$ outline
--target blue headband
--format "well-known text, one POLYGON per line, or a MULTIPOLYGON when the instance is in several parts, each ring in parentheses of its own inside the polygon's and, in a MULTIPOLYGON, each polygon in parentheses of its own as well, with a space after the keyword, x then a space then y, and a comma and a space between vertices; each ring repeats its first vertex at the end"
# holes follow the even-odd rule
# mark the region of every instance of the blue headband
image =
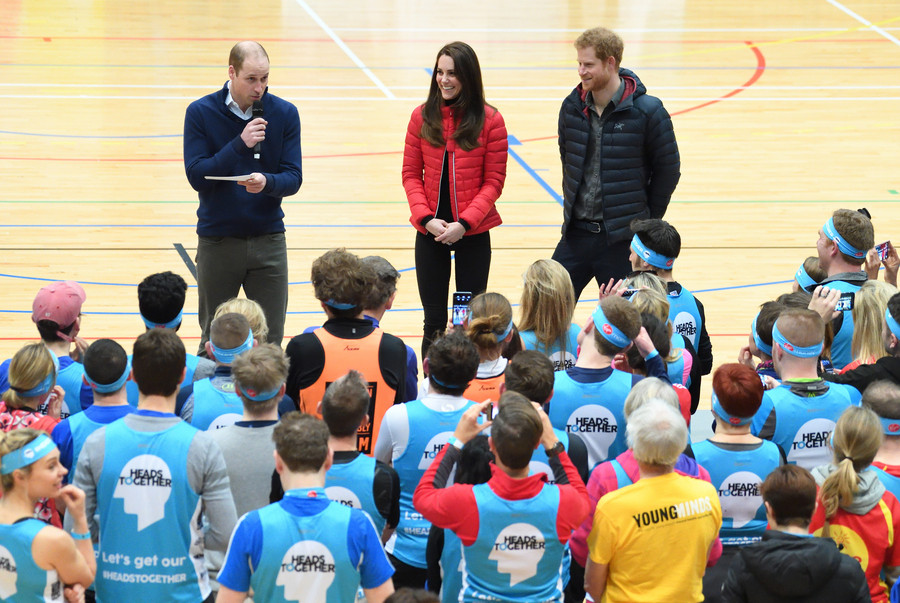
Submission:
POLYGON ((900 323, 897 322, 891 314, 889 309, 885 309, 885 320, 890 332, 900 339, 900 323))
POLYGON ((28 466, 54 451, 56 448, 52 440, 47 435, 43 433, 21 448, 8 453, 0 458, 0 474, 7 475, 18 469, 28 466))
POLYGON ((105 394, 113 393, 120 390, 128 379, 131 369, 131 358, 128 357, 124 371, 120 377, 114 382, 107 384, 101 384, 90 378, 86 372, 84 374, 84 379, 88 384, 96 393, 105 394))
POLYGON ((495 334, 496 340, 497 338, 498 343, 503 341, 510 333, 514 327, 514 323, 512 319, 511 319, 505 331, 501 334, 495 334))
POLYGON ((183 314, 183 308, 175 318, 165 323, 158 323, 150 320, 141 314, 141 318, 148 329, 157 328, 168 328, 173 329, 182 322, 183 314))
POLYGON ((778 329, 777 322, 773 326, 773 342, 778 343, 787 354, 800 358, 818 358, 823 349, 823 342, 811 346, 803 347, 793 345, 784 337, 778 329))
POLYGON ((603 312, 602 308, 599 304, 592 315, 593 322, 598 332, 609 342, 618 347, 623 348, 627 346, 631 341, 623 332, 614 325, 610 323, 603 312))
POLYGON ((274 390, 266 391, 260 391, 250 388, 245 388, 239 385, 238 386, 240 392, 248 399, 254 401, 266 401, 275 397, 280 390, 280 386, 274 390))
POLYGON ((464 385, 447 384, 439 380, 430 372, 429 378, 435 382, 439 386, 449 389, 465 389, 468 387, 468 383, 464 385))
POLYGON ((900 419, 894 419, 882 417, 879 417, 883 427, 883 434, 890 436, 900 436, 900 419))
POLYGON ((253 334, 252 329, 248 329, 248 335, 246 340, 240 345, 231 349, 220 349, 210 341, 213 352, 217 361, 224 364, 230 364, 234 359, 236 357, 242 353, 253 348, 253 334))
POLYGON ((843 253, 858 259, 864 258, 866 254, 865 250, 859 250, 848 242, 835 228, 832 216, 824 225, 822 229, 823 233, 831 240, 836 241, 839 249, 843 253))
POLYGON ((10 386, 20 397, 24 398, 39 397, 45 395, 52 389, 56 376, 59 371, 59 361, 55 353, 48 349, 53 361, 54 368, 43 380, 34 387, 28 390, 23 391, 15 387, 10 386))
POLYGON ((675 259, 663 255, 648 248, 641 240, 636 233, 631 242, 631 249, 644 261, 652 266, 666 270, 671 270, 675 259))
POLYGON ((356 308, 359 304, 346 303, 338 302, 332 299, 328 299, 323 302, 328 306, 334 309, 339 310, 348 310, 356 308))
POLYGON ((802 263, 795 274, 795 279, 803 290, 818 285, 818 282, 811 277, 806 270, 802 263))
POLYGON ((769 356, 773 355, 772 354, 772 345, 766 344, 761 338, 758 333, 757 328, 757 321, 759 313, 754 318, 751 325, 751 329, 752 335, 754 342, 759 350, 769 356))
POLYGON ((722 406, 715 392, 713 392, 711 397, 712 403, 712 411, 723 420, 734 426, 742 426, 750 424, 753 420, 753 417, 738 417, 727 412, 722 406))

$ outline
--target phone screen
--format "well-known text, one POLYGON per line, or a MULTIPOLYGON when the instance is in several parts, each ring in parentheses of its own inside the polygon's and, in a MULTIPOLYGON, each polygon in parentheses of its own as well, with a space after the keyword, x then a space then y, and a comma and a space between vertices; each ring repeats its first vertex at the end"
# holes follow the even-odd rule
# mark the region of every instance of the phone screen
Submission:
POLYGON ((453 293, 452 318, 452 324, 455 326, 459 326, 463 325, 467 317, 469 304, 472 298, 472 292, 458 292, 453 293))
POLYGON ((876 251, 879 257, 879 260, 884 261, 888 256, 890 245, 890 241, 886 241, 875 246, 876 251))
POLYGON ((847 311, 852 310, 855 294, 852 292, 848 292, 846 293, 842 293, 836 305, 835 310, 838 311, 847 311))

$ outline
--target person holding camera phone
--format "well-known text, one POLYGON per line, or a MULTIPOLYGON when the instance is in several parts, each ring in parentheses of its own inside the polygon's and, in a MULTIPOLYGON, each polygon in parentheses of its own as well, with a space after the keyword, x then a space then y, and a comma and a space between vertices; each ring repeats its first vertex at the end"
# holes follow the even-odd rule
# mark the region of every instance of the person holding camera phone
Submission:
POLYGON ((418 288, 424 312, 424 334, 421 357, 425 358, 435 332, 443 330, 446 326, 451 254, 455 257, 456 289, 477 294, 486 290, 490 266, 491 250, 489 230, 503 222, 495 207, 505 182, 508 153, 507 133, 502 116, 494 107, 486 104, 479 63, 474 50, 464 42, 453 42, 444 46, 437 55, 427 100, 413 111, 407 130, 403 159, 402 178, 411 212, 410 221, 416 229, 415 260, 418 288))

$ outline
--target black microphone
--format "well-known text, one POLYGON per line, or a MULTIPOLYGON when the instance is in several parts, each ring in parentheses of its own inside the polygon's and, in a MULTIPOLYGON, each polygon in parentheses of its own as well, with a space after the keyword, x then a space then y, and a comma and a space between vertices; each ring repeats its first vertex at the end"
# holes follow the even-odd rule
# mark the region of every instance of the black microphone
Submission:
MULTIPOLYGON (((252 115, 252 119, 261 118, 264 116, 263 102, 260 100, 253 102, 252 115)), ((254 159, 259 160, 260 158, 261 146, 261 142, 260 140, 253 148, 254 159)))

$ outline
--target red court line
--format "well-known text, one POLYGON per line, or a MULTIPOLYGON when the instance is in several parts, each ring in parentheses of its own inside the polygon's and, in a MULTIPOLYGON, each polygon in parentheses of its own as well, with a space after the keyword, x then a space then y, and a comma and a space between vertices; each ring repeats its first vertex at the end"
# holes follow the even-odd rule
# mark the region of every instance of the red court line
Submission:
MULTIPOLYGON (((749 46, 756 57, 757 61, 757 65, 752 76, 740 87, 717 99, 703 103, 699 105, 671 113, 670 116, 674 116, 690 112, 720 102, 725 99, 732 97, 738 94, 756 83, 764 73, 766 66, 766 61, 764 56, 754 42, 748 41, 743 42, 749 46)), ((522 143, 557 139, 558 137, 554 135, 550 136, 523 139, 519 139, 522 143)))
MULTIPOLYGON (((757 58, 757 65, 752 76, 740 87, 735 89, 721 97, 692 107, 671 113, 672 117, 712 105, 734 96, 750 87, 758 81, 765 71, 766 65, 765 57, 753 41, 744 41, 757 58)), ((1 161, 65 161, 88 162, 130 162, 134 163, 147 162, 153 163, 158 162, 182 162, 182 158, 160 159, 85 158, 45 158, 33 157, 29 158, 17 157, 0 157, 1 161)), ((403 151, 392 151, 315 155, 304 156, 303 159, 310 159, 367 156, 399 154, 403 151)), ((555 139, 557 135, 526 139, 519 139, 521 143, 555 139)))

